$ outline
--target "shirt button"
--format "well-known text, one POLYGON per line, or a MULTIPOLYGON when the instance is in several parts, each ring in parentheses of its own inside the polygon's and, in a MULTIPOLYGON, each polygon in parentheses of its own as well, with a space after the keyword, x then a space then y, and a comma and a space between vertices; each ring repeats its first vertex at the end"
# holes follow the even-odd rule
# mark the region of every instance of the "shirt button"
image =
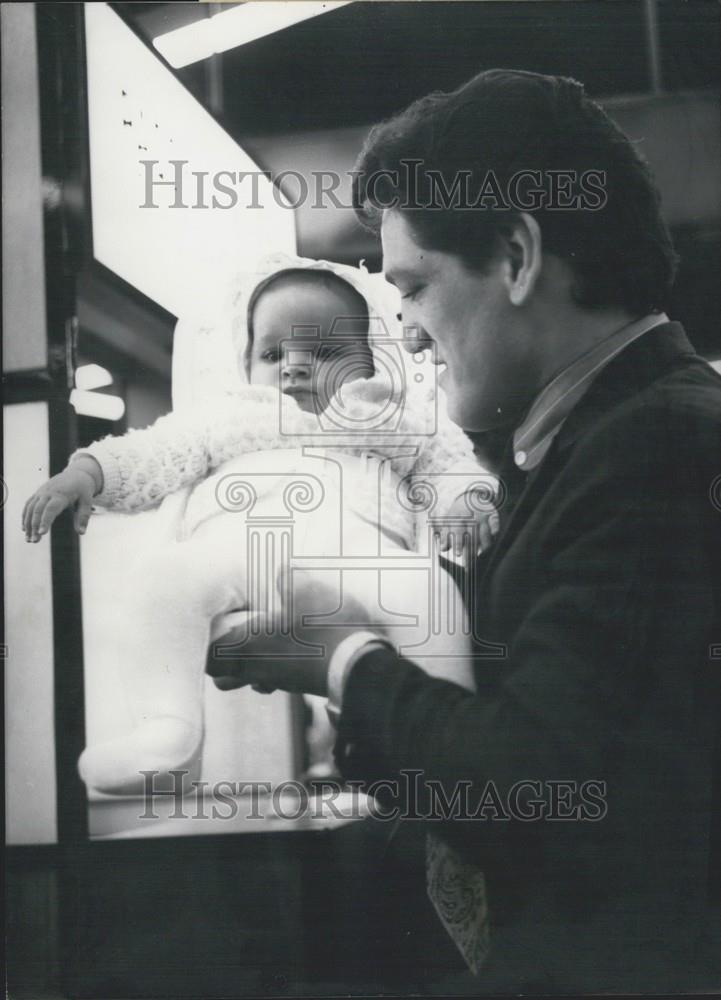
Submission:
POLYGON ((514 458, 515 462, 519 467, 524 465, 528 458, 528 454, 524 451, 520 450, 515 453, 514 458))

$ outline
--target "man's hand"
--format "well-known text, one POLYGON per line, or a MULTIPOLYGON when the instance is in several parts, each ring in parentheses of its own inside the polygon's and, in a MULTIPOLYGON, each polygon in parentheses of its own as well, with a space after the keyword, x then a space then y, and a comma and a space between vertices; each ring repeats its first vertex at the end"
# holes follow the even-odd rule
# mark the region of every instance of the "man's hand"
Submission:
POLYGON ((328 668, 333 653, 342 640, 361 629, 371 627, 380 634, 383 629, 366 624, 368 615, 359 603, 345 596, 341 616, 334 616, 332 624, 313 624, 303 620, 310 615, 328 615, 337 607, 338 597, 336 589, 323 584, 318 577, 306 572, 294 571, 291 575, 292 589, 279 579, 278 589, 281 596, 281 607, 275 612, 240 612, 235 615, 235 624, 231 631, 214 642, 208 654, 207 670, 220 690, 229 690, 248 685, 265 694, 277 689, 326 696, 328 668))
MULTIPOLYGON (((455 557, 467 556, 474 557, 490 547, 499 529, 499 516, 495 509, 479 509, 475 504, 467 504, 465 494, 462 494, 453 502, 446 515, 465 522, 464 526, 454 527, 440 524, 438 530, 441 552, 452 549, 455 557), (473 526, 477 525, 478 551, 472 554, 466 551, 467 545, 473 534, 473 526)), ((488 501, 484 500, 485 506, 488 507, 488 501)))
POLYGON ((22 515, 22 527, 28 542, 37 542, 48 531, 55 520, 66 508, 75 507, 74 526, 79 535, 84 533, 92 510, 92 500, 96 490, 96 481, 89 472, 73 463, 62 472, 52 478, 35 492, 25 504, 22 515))

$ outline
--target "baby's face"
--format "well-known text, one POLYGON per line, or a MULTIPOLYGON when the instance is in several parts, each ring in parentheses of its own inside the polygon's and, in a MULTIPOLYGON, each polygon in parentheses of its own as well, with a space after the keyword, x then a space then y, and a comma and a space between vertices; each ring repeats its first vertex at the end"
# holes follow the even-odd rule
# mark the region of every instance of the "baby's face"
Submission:
POLYGON ((343 383, 374 375, 372 355, 367 342, 367 319, 357 316, 358 307, 353 295, 342 288, 301 281, 295 282, 279 282, 261 293, 255 306, 253 317, 254 336, 250 360, 250 383, 272 385, 294 398, 302 410, 319 413, 325 410, 331 398, 343 383))

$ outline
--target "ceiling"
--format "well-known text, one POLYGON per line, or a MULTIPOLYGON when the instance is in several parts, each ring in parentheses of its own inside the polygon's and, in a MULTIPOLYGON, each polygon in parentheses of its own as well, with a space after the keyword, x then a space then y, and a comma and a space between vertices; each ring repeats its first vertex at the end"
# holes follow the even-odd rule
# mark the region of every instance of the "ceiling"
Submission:
MULTIPOLYGON (((223 89, 222 122, 235 137, 336 128, 370 123, 401 109, 415 98, 434 89, 452 89, 482 69, 499 66, 576 76, 594 96, 644 92, 650 88, 643 0, 549 0, 525 2, 456 2, 452 0, 420 0, 404 2, 362 0, 223 53, 222 59, 223 89)), ((692 89, 720 85, 721 7, 706 0, 671 0, 657 5, 663 85, 667 90, 692 89)), ((146 39, 235 4, 179 3, 128 3, 115 5, 146 39)), ((177 71, 180 79, 201 99, 206 95, 206 60, 177 71)))
MULTIPOLYGON (((456 2, 452 0, 362 0, 174 72, 206 107, 215 86, 214 116, 258 164, 274 174, 291 167, 309 174, 314 169, 350 170, 367 128, 431 90, 451 90, 483 69, 500 66, 574 76, 621 116, 624 95, 649 95, 651 87, 644 0, 531 0, 524 2, 456 2)), ((661 82, 664 92, 706 91, 701 100, 717 101, 721 80, 721 5, 713 0, 658 0, 656 5, 661 82)), ((688 187, 676 184, 665 204, 676 198, 682 209, 674 232, 682 254, 676 314, 698 333, 698 345, 717 357, 721 351, 718 323, 721 234, 716 211, 691 212, 688 187)), ((683 178, 694 174, 718 201, 718 103, 702 128, 681 116, 672 130, 660 119, 661 131, 649 132, 642 101, 630 133, 648 146, 657 145, 654 169, 683 178)), ((381 266, 378 247, 350 213, 300 211, 297 216, 299 247, 305 254, 355 262, 365 256, 371 268, 381 266)), ((188 3, 116 3, 112 5, 145 41, 234 4, 188 3)))

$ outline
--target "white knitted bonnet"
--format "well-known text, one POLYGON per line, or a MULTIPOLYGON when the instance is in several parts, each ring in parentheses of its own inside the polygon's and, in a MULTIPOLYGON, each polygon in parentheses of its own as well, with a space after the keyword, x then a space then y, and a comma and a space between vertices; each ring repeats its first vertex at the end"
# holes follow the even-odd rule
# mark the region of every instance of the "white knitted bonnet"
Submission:
POLYGON ((400 297, 396 289, 386 281, 382 274, 370 274, 362 263, 357 267, 281 253, 263 257, 255 267, 234 276, 217 303, 206 303, 202 313, 180 319, 176 328, 173 358, 173 405, 176 410, 191 407, 201 401, 235 391, 247 382, 243 361, 248 340, 248 307, 257 285, 286 270, 319 270, 333 273, 353 287, 367 303, 369 318, 368 338, 378 379, 387 381, 391 392, 420 390, 428 386, 427 365, 402 350, 403 328, 400 319, 400 297))

